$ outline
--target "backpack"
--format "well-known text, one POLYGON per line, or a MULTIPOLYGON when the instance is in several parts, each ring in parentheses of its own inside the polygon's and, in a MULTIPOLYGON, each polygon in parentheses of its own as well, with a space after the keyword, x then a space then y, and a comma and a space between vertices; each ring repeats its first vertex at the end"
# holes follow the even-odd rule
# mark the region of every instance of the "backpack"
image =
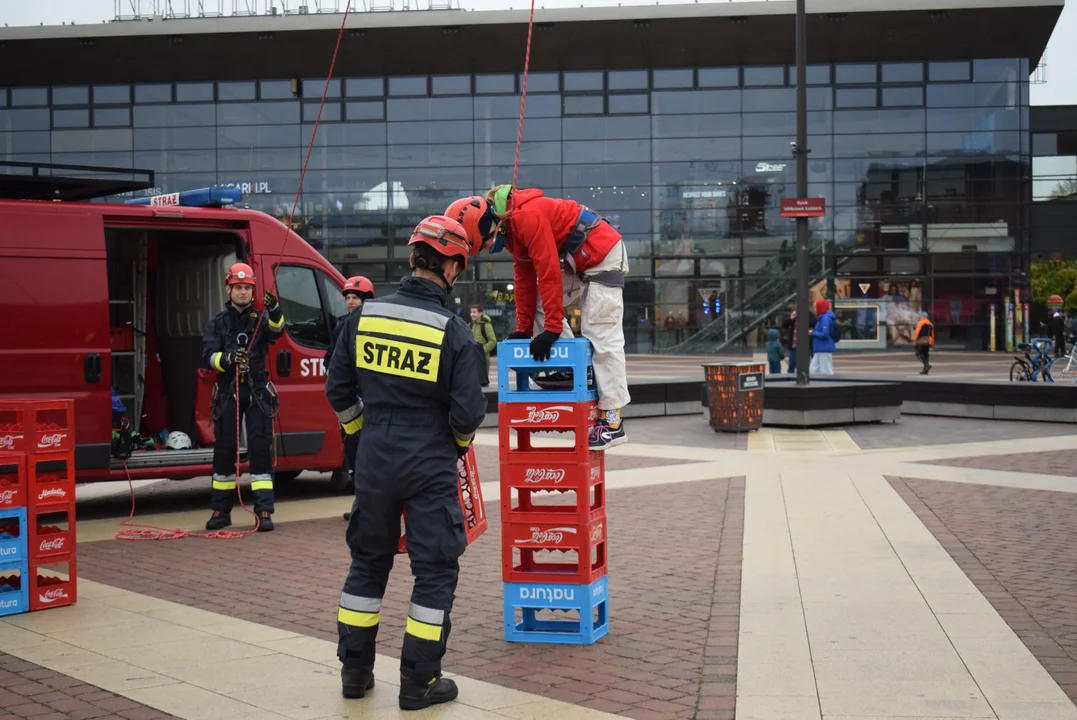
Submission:
POLYGON ((496 332, 493 331, 491 323, 483 322, 483 334, 489 339, 491 335, 495 343, 494 347, 490 354, 491 357, 497 357, 497 337, 496 332))
POLYGON ((839 343, 842 337, 842 327, 835 317, 831 322, 830 329, 830 338, 835 344, 839 343))

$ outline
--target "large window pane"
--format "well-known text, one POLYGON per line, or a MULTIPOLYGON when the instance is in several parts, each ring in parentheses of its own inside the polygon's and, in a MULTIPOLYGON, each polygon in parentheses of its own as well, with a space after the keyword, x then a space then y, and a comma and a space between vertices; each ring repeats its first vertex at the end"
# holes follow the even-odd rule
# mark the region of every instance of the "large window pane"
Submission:
POLYGON ((646 162, 650 156, 650 142, 646 140, 599 140, 597 141, 564 141, 563 148, 562 161, 567 164, 582 163, 613 162, 646 162))
POLYGON ((834 158, 864 156, 869 155, 922 156, 926 151, 926 137, 923 133, 906 134, 844 135, 834 135, 835 144, 834 153, 834 158))
POLYGON ((364 169, 385 168, 387 164, 387 147, 383 146, 355 146, 343 148, 333 147, 316 147, 311 154, 310 167, 322 169, 364 169))
POLYGON ((932 132, 961 131, 1005 130, 1020 130, 1020 116, 1016 111, 1002 109, 949 108, 945 109, 927 109, 927 129, 932 132))
POLYGON ((928 70, 928 79, 932 82, 946 82, 951 81, 966 82, 970 80, 970 63, 966 61, 959 62, 937 62, 929 63, 928 70))
POLYGON ((67 105, 89 105, 89 88, 85 86, 70 87, 53 87, 52 92, 52 103, 54 106, 67 105))
POLYGON ((717 160, 734 160, 740 158, 741 148, 741 142, 739 138, 701 138, 686 140, 663 140, 657 139, 652 142, 653 162, 665 162, 717 160))
MULTIPOLYGON (((217 130, 217 142, 219 148, 248 148, 253 151, 262 148, 289 147, 298 147, 302 141, 298 125, 281 125, 279 126, 244 126, 222 127, 217 130)), ((326 132, 326 128, 319 128, 319 136, 326 132)))
POLYGON ((761 67, 747 67, 743 68, 743 80, 745 86, 785 86, 785 69, 781 66, 763 66, 761 67))
POLYGON ((608 90, 629 90, 640 89, 644 90, 648 89, 648 74, 646 70, 620 70, 614 71, 610 70, 608 74, 608 90))
POLYGON ((470 165, 473 163, 473 152, 477 163, 478 152, 477 148, 482 146, 466 144, 428 144, 424 145, 408 145, 392 146, 388 148, 388 164, 389 168, 402 167, 431 167, 435 166, 454 167, 470 165))
POLYGON ((48 105, 48 89, 43 87, 36 88, 12 88, 10 92, 11 96, 11 107, 44 106, 48 105))
POLYGON ((842 108, 875 107, 877 104, 877 92, 875 88, 839 88, 835 90, 835 108, 842 108))
POLYGON ((469 75, 441 76, 432 76, 432 95, 470 95, 471 91, 471 79, 469 75))
POLYGON ((334 78, 330 79, 327 86, 326 78, 317 78, 313 79, 303 79, 301 85, 303 97, 309 100, 319 100, 324 96, 328 99, 341 97, 342 81, 338 78, 334 78))
POLYGON ((278 101, 276 102, 246 103, 224 103, 217 106, 217 120, 219 124, 226 125, 255 124, 295 124, 299 122, 299 101, 278 101))
MULTIPOLYGON (((590 117, 588 118, 565 118, 562 122, 562 130, 564 138, 568 140, 648 138, 650 137, 649 124, 649 118, 640 118, 590 117)), ((525 138, 529 126, 525 126, 525 138)))
MULTIPOLYGON (((500 119, 502 120, 476 120, 474 124, 474 136, 477 142, 515 142, 517 136, 518 126, 518 120, 500 119)), ((560 140, 562 133, 562 120, 555 118, 547 119, 529 119, 525 125, 527 138, 531 140, 560 140)), ((584 122, 592 120, 601 120, 597 118, 566 118, 565 122, 584 122)), ((628 120, 625 118, 610 118, 610 120, 628 120)))
MULTIPOLYGON (((596 187, 611 188, 615 185, 619 192, 629 187, 638 187, 650 188, 651 166, 647 163, 614 163, 610 164, 578 165, 563 165, 563 186, 568 187, 596 187)), ((611 198, 609 206, 641 208, 639 200, 615 201, 611 198)))
MULTIPOLYGON (((533 93, 559 92, 560 88, 560 78, 559 73, 554 72, 542 73, 537 73, 529 72, 527 80, 527 91, 529 95, 533 93)), ((517 80, 521 89, 523 88, 523 81, 522 74, 519 74, 517 80)))
MULTIPOLYGON (((652 93, 652 114, 688 114, 711 113, 735 113, 741 111, 741 90, 699 90, 697 91, 657 91, 652 93)), ((772 91, 751 91, 755 92, 774 92, 772 91)))
POLYGON ((949 84, 928 84, 927 89, 927 103, 929 107, 978 107, 982 106, 1015 107, 1021 102, 1018 83, 1004 83, 962 84, 953 83, 949 84))
POLYGON ((472 98, 467 97, 424 98, 402 99, 390 98, 387 103, 387 119, 391 121, 446 120, 471 119, 473 115, 472 98))
POLYGON ((134 126, 139 127, 213 126, 216 119, 216 106, 211 104, 192 105, 157 105, 135 106, 134 111, 134 126))
POLYGON ((96 108, 93 114, 93 123, 95 127, 125 127, 131 125, 131 112, 130 108, 96 108))
MULTIPOLYGON (((515 142, 508 143, 478 143, 466 146, 467 163, 472 162, 472 146, 474 154, 474 165, 510 165, 514 163, 516 148, 515 142)), ((558 162, 562 151, 560 142, 523 141, 520 146, 520 164, 544 164, 558 162)))
POLYGON ((52 123, 54 128, 89 127, 89 109, 73 109, 71 110, 57 110, 53 111, 52 123))
POLYGON ((133 155, 133 162, 137 167, 152 169, 160 173, 189 172, 214 172, 217 168, 216 153, 211 149, 199 150, 136 151, 133 155))
POLYGON ((516 93, 515 80, 515 76, 511 74, 480 74, 475 76, 475 92, 478 94, 493 94, 516 93))
POLYGON ((176 98, 176 102, 212 102, 214 99, 214 87, 212 83, 177 83, 175 90, 176 98))
POLYGON ((256 99, 256 90, 254 82, 222 82, 218 84, 218 100, 223 102, 226 101, 251 101, 256 99))
POLYGON ((892 110, 853 110, 837 111, 833 113, 833 126, 835 134, 895 133, 910 132, 923 132, 925 128, 925 112, 921 109, 896 109, 892 110))
MULTIPOLYGON (((521 101, 519 95, 496 95, 474 97, 474 117, 478 119, 513 118, 518 120, 521 101)), ((525 118, 554 117, 560 117, 562 113, 561 96, 554 94, 538 95, 532 96, 529 91, 525 109, 525 118)))
POLYGON ((288 334, 297 342, 302 345, 319 349, 328 349, 330 331, 322 307, 313 269, 286 265, 279 268, 277 275, 277 288, 288 334))
POLYGON ((150 84, 148 85, 135 85, 135 103, 168 103, 172 101, 172 84, 150 84))
POLYGON ((924 92, 921 86, 914 87, 884 87, 882 90, 882 105, 885 107, 898 107, 905 106, 916 107, 923 106, 924 102, 924 92))
POLYGON ((854 84, 873 84, 877 82, 877 70, 875 64, 837 64, 834 69, 835 84, 841 85, 854 84))
POLYGON ((342 107, 340 102, 326 102, 325 104, 310 102, 306 102, 302 104, 302 120, 305 122, 314 122, 318 119, 320 114, 320 122, 338 122, 342 120, 342 107))
POLYGON ((291 99, 294 95, 292 88, 292 81, 286 80, 278 80, 276 81, 264 80, 260 82, 260 99, 265 100, 272 100, 291 99))
POLYGON ((563 89, 567 92, 590 91, 600 91, 604 89, 604 80, 602 72, 564 72, 563 89))
POLYGON ((473 138, 473 124, 469 121, 449 121, 445 122, 397 122, 388 124, 388 144, 433 143, 449 143, 472 142, 473 138))
MULTIPOLYGON (((382 145, 386 143, 387 132, 385 123, 375 122, 361 122, 363 123, 332 124, 319 128, 315 141, 315 147, 334 146, 367 145, 382 145)), ((313 125, 304 125, 301 132, 301 143, 305 145, 310 142, 313 131, 313 125)))
POLYGON ((882 66, 882 82, 887 83, 922 82, 923 78, 923 65, 920 63, 884 63, 882 66))
POLYGON ((773 89, 746 89, 742 91, 742 105, 744 112, 763 112, 795 110, 795 88, 790 88, 773 89))
POLYGON ((605 98, 601 95, 588 96, 582 95, 566 95, 564 98, 564 115, 600 115, 604 113, 604 104, 605 98))
POLYGON ((42 153, 46 155, 51 151, 51 133, 47 131, 37 132, 6 132, 0 133, 0 154, 6 155, 30 153, 42 153))
POLYGON ((277 149, 261 149, 257 152, 251 152, 242 149, 222 150, 218 151, 217 155, 218 171, 223 172, 239 172, 261 170, 299 170, 301 163, 301 157, 299 148, 281 148, 277 149))
POLYGON ((973 82, 1009 82, 1021 80, 1020 70, 1021 62, 1016 59, 978 59, 973 62, 973 82))
POLYGON ((705 114, 703 115, 655 115, 651 117, 651 122, 653 137, 659 138, 739 136, 741 132, 741 114, 729 114, 717 115, 705 114))
POLYGON ((427 76, 414 76, 412 77, 389 77, 389 94, 395 96, 423 96, 427 95, 427 76))
POLYGON ((648 95, 644 94, 612 94, 608 96, 608 110, 610 114, 644 114, 648 113, 648 95))
POLYGON ((344 85, 346 97, 382 97, 384 94, 384 78, 350 78, 346 79, 344 85))
POLYGON ((684 69, 662 70, 654 70, 652 76, 653 88, 658 89, 681 88, 692 88, 694 80, 693 70, 689 68, 684 69))
POLYGON ((736 87, 740 86, 739 68, 731 67, 733 68, 700 68, 698 71, 698 79, 699 87, 703 88, 722 87, 736 87))
POLYGON ((48 108, 38 109, 18 109, 0 110, 0 131, 48 130, 51 126, 50 113, 48 108))
POLYGON ((346 115, 348 121, 372 121, 383 120, 385 116, 385 105, 384 101, 378 101, 374 102, 352 102, 346 103, 346 115))

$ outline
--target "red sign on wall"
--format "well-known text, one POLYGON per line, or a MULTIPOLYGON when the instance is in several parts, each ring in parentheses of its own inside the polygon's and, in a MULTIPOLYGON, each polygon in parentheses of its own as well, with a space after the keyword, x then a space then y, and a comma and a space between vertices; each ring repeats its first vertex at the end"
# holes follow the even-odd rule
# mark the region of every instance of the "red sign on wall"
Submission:
POLYGON ((780 211, 782 217, 821 217, 825 215, 825 198, 781 198, 780 211))

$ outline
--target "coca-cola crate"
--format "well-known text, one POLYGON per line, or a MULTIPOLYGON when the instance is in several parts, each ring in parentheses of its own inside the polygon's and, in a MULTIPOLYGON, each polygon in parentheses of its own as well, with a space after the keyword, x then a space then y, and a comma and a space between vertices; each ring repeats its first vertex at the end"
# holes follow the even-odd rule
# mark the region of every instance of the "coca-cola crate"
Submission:
MULTIPOLYGON (((458 460, 457 468, 458 476, 458 498, 464 518, 467 544, 470 545, 487 530, 488 523, 485 511, 474 448, 472 445, 464 457, 458 460)), ((398 554, 407 553, 405 532, 406 522, 406 512, 401 519, 401 533, 398 543, 398 554)))
POLYGON ((503 581, 508 582, 544 582, 578 584, 589 583, 607 573, 606 522, 604 517, 593 522, 585 523, 546 522, 526 523, 502 522, 502 537, 503 581))
POLYGON ((0 404, 0 452, 27 452, 27 410, 25 401, 12 401, 2 400, 0 404))
POLYGON ((76 556, 73 552, 68 554, 36 560, 31 560, 29 564, 29 610, 36 611, 76 604, 77 598, 77 565, 76 556))
POLYGON ((27 561, 28 536, 27 521, 27 512, 25 508, 0 510, 0 563, 18 563, 27 561))
POLYGON ((588 462, 580 463, 557 462, 522 464, 504 463, 501 468, 500 489, 502 521, 523 522, 566 522, 583 523, 595 520, 604 512, 605 502, 604 473, 604 453, 591 453, 588 462))
POLYGON ((597 407, 595 401, 579 402, 542 402, 536 401, 527 403, 499 402, 498 415, 500 459, 502 463, 533 463, 535 453, 558 458, 557 462, 590 462, 591 454, 588 444, 588 434, 597 417, 597 407), (536 433, 549 434, 536 444, 536 433))
POLYGON ((27 506, 27 490, 26 459, 24 454, 18 453, 0 453, 0 510, 27 506))
POLYGON ((29 610, 29 585, 27 564, 23 562, 16 563, 0 563, 0 617, 24 613, 29 610))
POLYGON ((74 553, 76 544, 75 529, 75 505, 73 501, 66 506, 49 506, 38 508, 31 507, 29 511, 28 525, 30 530, 28 544, 28 552, 31 562, 46 557, 74 553))
POLYGON ((75 501, 75 468, 73 452, 60 452, 28 455, 26 459, 28 479, 28 506, 32 508, 46 506, 63 506, 75 501))

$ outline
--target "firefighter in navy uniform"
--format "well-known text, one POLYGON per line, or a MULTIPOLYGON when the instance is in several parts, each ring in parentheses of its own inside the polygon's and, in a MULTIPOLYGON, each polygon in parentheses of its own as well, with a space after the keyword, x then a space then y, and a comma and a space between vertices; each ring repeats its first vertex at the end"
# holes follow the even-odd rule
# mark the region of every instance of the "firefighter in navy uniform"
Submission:
MULTIPOLYGON (((354 276, 347 279, 341 291, 345 299, 347 309, 349 314, 362 305, 364 301, 375 297, 374 287, 369 279, 363 276, 354 276)), ((341 431, 345 457, 350 475, 354 481, 354 466, 359 440, 359 433, 347 434, 342 427, 341 431)), ((334 349, 338 338, 346 322, 346 318, 340 318, 334 326, 331 334, 329 346, 324 357, 324 367, 329 368, 334 349)), ((344 515, 344 520, 350 520, 351 513, 347 511, 344 515)))
POLYGON ((254 506, 259 532, 272 531, 274 527, 271 516, 274 511, 272 434, 272 419, 277 401, 276 393, 269 379, 266 362, 270 343, 282 335, 285 319, 277 299, 269 290, 263 295, 266 316, 259 325, 259 312, 253 305, 255 276, 252 268, 244 263, 236 263, 229 268, 225 279, 230 301, 205 327, 203 341, 203 357, 207 365, 218 372, 214 394, 215 437, 211 501, 212 515, 206 525, 206 530, 220 530, 231 525, 231 512, 236 491, 235 463, 237 446, 236 369, 239 369, 239 407, 246 419, 247 442, 254 506))
POLYGON ((415 580, 401 655, 399 708, 412 711, 456 699, 458 690, 454 682, 441 677, 441 662, 451 628, 450 615, 459 573, 459 558, 466 549, 465 521, 459 504, 457 469, 485 415, 486 401, 480 384, 485 370, 481 350, 467 324, 448 307, 448 297, 457 278, 477 251, 460 224, 444 216, 431 216, 417 225, 410 240, 412 276, 404 277, 396 294, 369 301, 350 315, 333 354, 327 374, 326 395, 347 433, 363 431, 356 463, 356 501, 346 534, 352 560, 338 608, 339 656, 342 663, 343 697, 362 698, 374 683, 375 644, 383 595, 398 547, 401 513, 406 509, 406 544, 415 580))

